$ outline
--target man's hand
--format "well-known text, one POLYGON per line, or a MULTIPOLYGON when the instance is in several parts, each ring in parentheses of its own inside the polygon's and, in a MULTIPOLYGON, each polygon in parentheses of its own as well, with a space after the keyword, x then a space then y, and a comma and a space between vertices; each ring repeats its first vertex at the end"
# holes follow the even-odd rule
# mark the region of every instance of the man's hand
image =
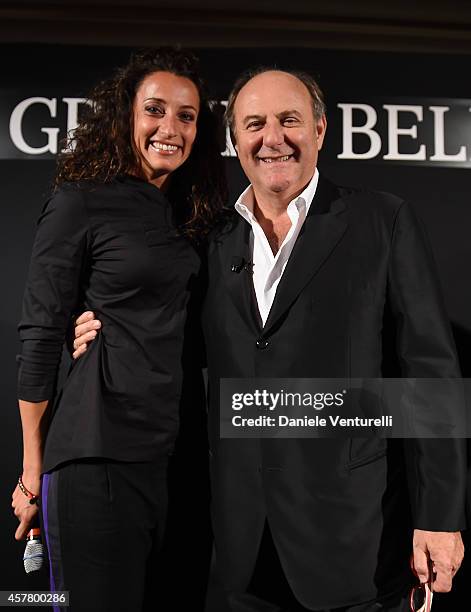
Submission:
POLYGON ((411 562, 412 568, 421 583, 425 583, 431 580, 432 590, 436 592, 449 592, 452 587, 452 580, 460 567, 464 554, 464 547, 460 532, 434 532, 415 529, 413 539, 413 553, 411 562), (429 559, 433 574, 429 577, 429 559))
POLYGON ((73 343, 74 351, 72 355, 73 359, 77 359, 85 353, 87 349, 88 343, 92 341, 97 335, 97 330, 101 327, 101 323, 99 320, 95 320, 95 314, 91 311, 86 311, 77 318, 75 324, 75 339, 73 343))

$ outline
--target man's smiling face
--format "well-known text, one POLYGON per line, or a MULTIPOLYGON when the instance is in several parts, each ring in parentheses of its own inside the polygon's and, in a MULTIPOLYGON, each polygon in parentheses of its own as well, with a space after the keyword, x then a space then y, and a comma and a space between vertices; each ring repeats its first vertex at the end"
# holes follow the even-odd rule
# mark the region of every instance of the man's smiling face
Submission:
POLYGON ((326 127, 325 117, 315 119, 310 94, 305 85, 296 77, 280 71, 267 71, 252 78, 239 92, 234 105, 234 134, 236 141, 235 145, 242 168, 253 186, 256 197, 269 197, 276 193, 286 194, 289 200, 301 193, 312 177, 317 163, 318 152, 322 145, 326 127))

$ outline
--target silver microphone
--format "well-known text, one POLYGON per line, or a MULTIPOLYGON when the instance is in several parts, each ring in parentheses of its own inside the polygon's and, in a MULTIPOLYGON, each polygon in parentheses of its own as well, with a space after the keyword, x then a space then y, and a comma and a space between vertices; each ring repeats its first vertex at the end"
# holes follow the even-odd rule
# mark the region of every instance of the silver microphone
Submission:
POLYGON ((41 540, 40 527, 29 529, 27 536, 27 542, 23 557, 24 567, 26 573, 29 573, 40 570, 43 565, 44 559, 44 548, 41 540))

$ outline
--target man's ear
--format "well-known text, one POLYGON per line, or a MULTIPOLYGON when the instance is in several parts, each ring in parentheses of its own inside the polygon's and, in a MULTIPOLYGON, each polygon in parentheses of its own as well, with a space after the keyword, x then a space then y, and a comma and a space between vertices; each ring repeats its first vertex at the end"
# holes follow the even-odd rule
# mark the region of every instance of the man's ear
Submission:
POLYGON ((327 127, 327 119, 324 113, 321 118, 317 120, 316 125, 316 138, 318 150, 321 150, 324 140, 327 127))
POLYGON ((238 157, 239 154, 237 142, 235 136, 235 135, 231 129, 230 131, 230 137, 232 145, 236 152, 238 157))

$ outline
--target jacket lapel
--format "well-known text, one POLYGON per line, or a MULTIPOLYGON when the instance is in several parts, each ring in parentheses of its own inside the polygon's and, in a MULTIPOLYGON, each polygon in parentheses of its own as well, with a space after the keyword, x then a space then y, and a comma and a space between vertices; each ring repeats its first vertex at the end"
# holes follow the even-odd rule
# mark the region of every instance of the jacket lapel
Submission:
POLYGON ((307 217, 293 249, 276 292, 275 298, 263 331, 268 332, 291 305, 305 286, 321 267, 342 238, 348 226, 346 204, 340 199, 341 195, 338 189, 331 183, 320 176, 316 193, 307 217))
POLYGON ((236 213, 233 229, 232 228, 220 237, 219 252, 222 274, 231 298, 247 325, 259 334, 262 324, 253 295, 254 291, 251 273, 242 267, 245 264, 252 261, 252 255, 250 251, 250 225, 236 213))

